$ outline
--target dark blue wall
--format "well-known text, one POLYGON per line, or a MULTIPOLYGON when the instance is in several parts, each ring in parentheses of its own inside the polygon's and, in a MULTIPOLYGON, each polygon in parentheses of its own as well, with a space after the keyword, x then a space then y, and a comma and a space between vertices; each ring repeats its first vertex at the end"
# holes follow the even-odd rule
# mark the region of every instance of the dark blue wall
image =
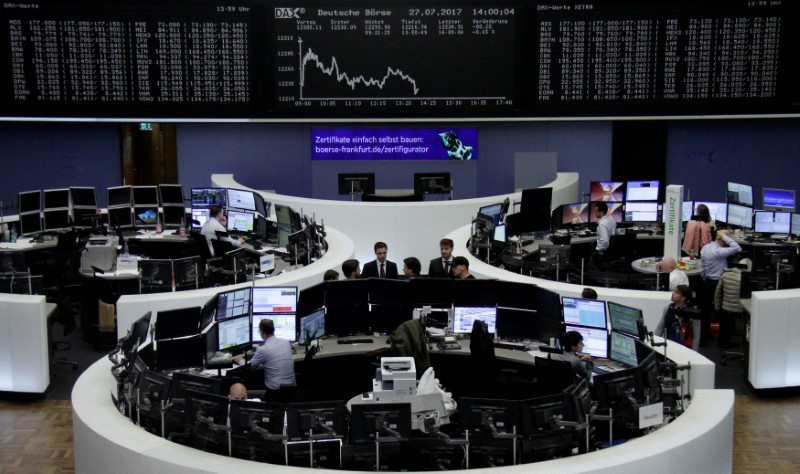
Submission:
MULTIPOLYGON (((272 189, 284 194, 335 199, 347 199, 336 194, 336 173, 352 171, 375 171, 379 188, 398 189, 411 188, 412 173, 422 171, 452 171, 457 198, 496 195, 512 191, 514 183, 514 155, 518 152, 556 152, 558 157, 558 171, 580 172, 582 189, 587 191, 590 180, 611 178, 611 122, 551 122, 505 123, 479 123, 479 159, 475 162, 365 162, 312 163, 310 159, 310 134, 312 126, 307 124, 178 124, 179 180, 186 188, 209 185, 211 173, 233 173, 240 183, 258 189, 272 189)), ((800 190, 800 119, 676 121, 669 123, 667 182, 685 185, 693 199, 723 200, 726 181, 733 181, 754 185, 758 207, 762 186, 800 190)), ((94 186, 100 189, 121 184, 119 129, 117 124, 87 123, 10 123, 0 123, 0 150, 3 167, 0 176, 0 201, 16 201, 18 191, 64 187, 71 185, 94 186)), ((643 156, 641 165, 645 175, 648 168, 647 157, 643 156)), ((97 195, 101 205, 105 205, 105 191, 97 195)))

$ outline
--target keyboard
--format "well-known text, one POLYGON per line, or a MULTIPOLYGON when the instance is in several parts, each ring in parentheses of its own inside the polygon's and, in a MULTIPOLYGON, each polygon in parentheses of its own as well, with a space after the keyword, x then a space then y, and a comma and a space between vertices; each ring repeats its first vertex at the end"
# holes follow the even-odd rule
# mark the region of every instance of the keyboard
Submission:
POLYGON ((372 338, 349 337, 339 338, 337 341, 338 344, 349 344, 372 343, 374 342, 372 338))
POLYGON ((525 344, 521 343, 494 341, 494 347, 497 348, 512 350, 518 350, 525 351, 529 349, 525 344))
POLYGON ((256 250, 260 250, 262 247, 261 243, 257 240, 252 238, 247 238, 249 239, 245 239, 245 243, 249 244, 250 245, 256 250))

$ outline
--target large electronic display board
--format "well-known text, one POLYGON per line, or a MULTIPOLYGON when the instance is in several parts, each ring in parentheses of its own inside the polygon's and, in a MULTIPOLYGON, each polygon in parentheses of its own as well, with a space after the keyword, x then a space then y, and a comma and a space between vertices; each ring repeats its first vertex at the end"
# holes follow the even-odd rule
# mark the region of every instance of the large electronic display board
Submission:
POLYGON ((800 108, 794 59, 798 52, 798 3, 785 1, 721 0, 698 1, 678 0, 426 0, 357 0, 334 2, 319 0, 176 0, 170 1, 22 0, 4 3, 0 11, 0 112, 4 118, 197 119, 269 120, 409 118, 472 119, 645 116, 706 116, 796 114, 800 108))

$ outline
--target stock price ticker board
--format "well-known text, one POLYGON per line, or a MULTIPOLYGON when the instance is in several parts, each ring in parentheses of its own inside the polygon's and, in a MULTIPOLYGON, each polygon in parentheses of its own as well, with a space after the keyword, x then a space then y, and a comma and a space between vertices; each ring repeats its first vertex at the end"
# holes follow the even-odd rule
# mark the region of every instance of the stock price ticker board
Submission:
POLYGON ((800 107, 796 61, 798 50, 798 5, 780 0, 716 0, 701 2, 680 0, 512 1, 359 1, 325 2, 317 0, 157 1, 4 1, 0 16, 0 115, 7 118, 103 118, 280 120, 429 118, 522 119, 577 117, 711 116, 797 114, 800 107))

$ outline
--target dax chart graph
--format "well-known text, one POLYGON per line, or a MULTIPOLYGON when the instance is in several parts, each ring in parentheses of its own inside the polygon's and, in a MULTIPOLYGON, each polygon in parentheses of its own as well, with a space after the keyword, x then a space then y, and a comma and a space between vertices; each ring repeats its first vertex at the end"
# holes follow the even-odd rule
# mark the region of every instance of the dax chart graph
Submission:
POLYGON ((275 8, 273 23, 274 30, 277 111, 288 114, 327 110, 338 115, 362 115, 367 111, 380 109, 383 114, 400 116, 425 110, 432 112, 450 111, 459 114, 512 111, 516 108, 514 39, 517 26, 515 8, 465 6, 444 8, 390 7, 338 7, 275 8))

